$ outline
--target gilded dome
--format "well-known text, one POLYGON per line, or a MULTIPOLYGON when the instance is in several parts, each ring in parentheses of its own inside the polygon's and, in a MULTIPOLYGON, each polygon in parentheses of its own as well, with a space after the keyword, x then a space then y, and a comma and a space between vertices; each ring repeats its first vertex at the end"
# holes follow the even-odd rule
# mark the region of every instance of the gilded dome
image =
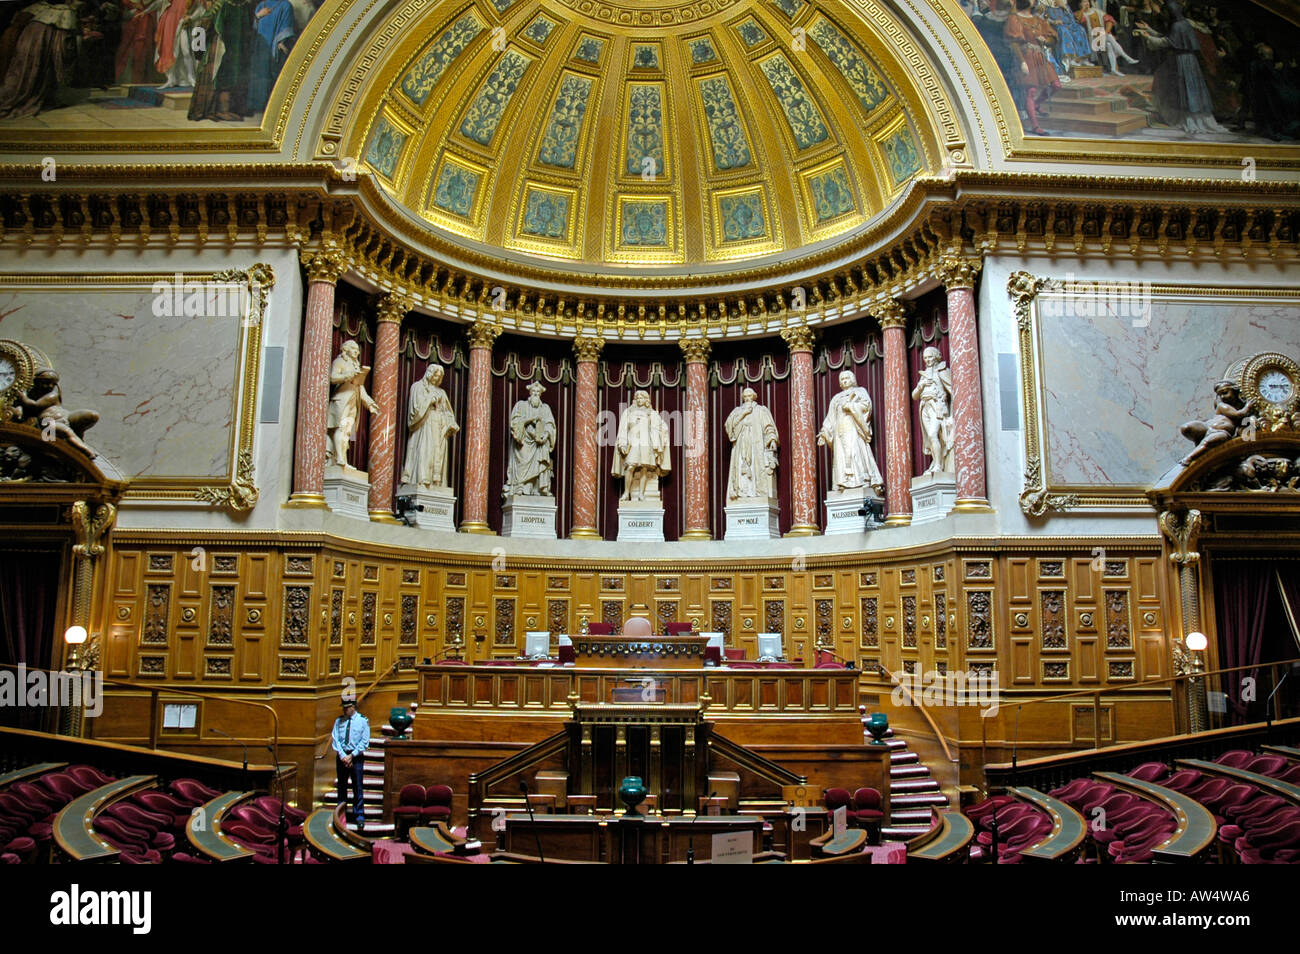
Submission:
POLYGON ((938 166, 936 138, 908 73, 874 26, 844 3, 803 0, 700 0, 690 3, 607 3, 594 0, 478 0, 433 4, 393 40, 359 97, 342 152, 358 158, 400 207, 464 247, 585 272, 646 266, 652 270, 706 272, 743 260, 752 263, 840 240, 888 206, 915 176, 938 166))

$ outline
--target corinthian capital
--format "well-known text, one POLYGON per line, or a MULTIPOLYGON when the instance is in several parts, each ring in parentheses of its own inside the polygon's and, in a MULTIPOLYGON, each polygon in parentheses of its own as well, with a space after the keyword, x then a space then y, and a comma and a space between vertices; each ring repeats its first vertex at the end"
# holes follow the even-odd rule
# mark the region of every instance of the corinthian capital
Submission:
POLYGON ((982 261, 977 258, 971 258, 953 255, 942 258, 935 267, 934 272, 935 276, 947 289, 960 288, 973 288, 982 266, 982 261))
POLYGON ((335 284, 349 265, 346 255, 339 248, 332 246, 313 248, 301 251, 301 260, 307 272, 309 282, 326 282, 335 284))
POLYGON ((413 307, 413 299, 409 294, 394 292, 390 292, 381 296, 377 302, 377 320, 381 322, 391 322, 400 324, 405 316, 413 307))
POLYGON ((476 321, 468 327, 466 334, 467 342, 471 349, 480 348, 491 349, 495 341, 502 331, 501 325, 482 321, 476 321))
POLYGON ((798 325, 782 329, 780 333, 792 353, 807 352, 812 353, 815 340, 815 334, 812 328, 805 325, 798 325))
POLYGON ((896 298, 889 297, 876 300, 868 306, 869 313, 875 318, 884 329, 905 327, 908 315, 908 311, 904 302, 896 298))
POLYGON ((583 335, 574 339, 574 349, 576 357, 579 362, 593 362, 598 359, 605 342, 603 338, 595 336, 583 335))
POLYGON ((679 345, 683 351, 686 363, 702 363, 708 360, 711 349, 711 343, 705 338, 697 337, 679 339, 679 345))

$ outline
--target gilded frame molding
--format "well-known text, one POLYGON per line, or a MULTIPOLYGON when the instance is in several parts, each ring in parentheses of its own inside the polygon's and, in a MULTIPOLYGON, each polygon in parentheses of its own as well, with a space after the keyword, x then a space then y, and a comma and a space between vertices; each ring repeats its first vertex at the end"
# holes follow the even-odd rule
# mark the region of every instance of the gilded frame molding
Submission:
MULTIPOLYGON (((1011 274, 1006 285, 1017 324, 1022 406, 1024 415, 1024 487, 1018 500, 1022 511, 1029 517, 1043 517, 1052 512, 1114 510, 1152 510, 1148 495, 1149 485, 1077 484, 1056 483, 1052 478, 1046 433, 1047 421, 1042 343, 1039 331, 1039 299, 1051 295, 1066 296, 1083 291, 1116 291, 1131 288, 1132 283, 1116 280, 1079 281, 1055 279, 1018 271, 1011 274)), ((1230 287, 1151 283, 1148 288, 1152 300, 1192 298, 1229 303, 1246 299, 1273 300, 1300 308, 1300 287, 1230 287)))
MULTIPOLYGON (((242 286, 246 311, 239 324, 234 377, 235 397, 226 473, 218 476, 180 476, 129 478, 122 500, 167 503, 204 503, 242 513, 252 509, 260 495, 255 481, 254 446, 263 323, 270 292, 275 283, 274 271, 269 264, 256 263, 245 269, 183 273, 186 281, 242 286)), ((86 288, 151 289, 157 283, 173 283, 176 273, 132 272, 98 272, 94 273, 22 273, 0 274, 0 290, 10 291, 65 289, 76 292, 86 288)))

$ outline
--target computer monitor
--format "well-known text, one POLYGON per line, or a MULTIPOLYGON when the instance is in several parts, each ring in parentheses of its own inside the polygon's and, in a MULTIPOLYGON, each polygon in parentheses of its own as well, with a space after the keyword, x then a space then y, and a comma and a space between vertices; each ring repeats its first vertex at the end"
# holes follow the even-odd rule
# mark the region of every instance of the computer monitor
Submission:
POLYGON ((550 631, 526 631, 525 656, 530 659, 549 659, 550 637, 550 631))
POLYGON ((759 633, 758 638, 758 662, 775 662, 783 659, 782 634, 778 633, 759 633))

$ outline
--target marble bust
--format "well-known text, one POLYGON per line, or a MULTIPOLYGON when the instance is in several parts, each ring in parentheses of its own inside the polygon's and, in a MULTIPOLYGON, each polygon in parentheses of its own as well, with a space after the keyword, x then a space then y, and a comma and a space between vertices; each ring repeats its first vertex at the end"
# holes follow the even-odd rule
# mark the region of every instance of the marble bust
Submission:
POLYGON ((732 444, 727 496, 728 501, 760 498, 771 499, 776 497, 776 472, 779 438, 775 423, 768 409, 756 402, 757 394, 752 388, 745 388, 742 394, 742 403, 729 414, 724 425, 726 433, 732 444))
POLYGON ((353 339, 342 343, 340 354, 333 361, 330 372, 330 383, 333 389, 329 406, 327 427, 329 435, 327 462, 343 467, 348 466, 347 457, 351 443, 356 434, 363 405, 372 415, 379 412, 378 406, 367 392, 363 383, 371 368, 360 364, 360 347, 353 339))
POLYGON ((661 415, 653 408, 647 390, 637 390, 633 404, 625 409, 620 416, 612 470, 612 475, 625 477, 625 487, 620 501, 645 501, 649 487, 651 496, 657 496, 657 480, 671 470, 668 426, 661 415))
POLYGON ((529 397, 516 403, 509 416, 510 452, 503 495, 508 496, 552 496, 553 463, 552 456, 556 441, 556 427, 552 411, 540 398, 544 388, 541 383, 534 381, 528 387, 529 397))
POLYGON ((931 346, 924 349, 923 355, 924 367, 920 373, 919 380, 912 392, 912 398, 918 402, 919 407, 924 451, 932 460, 924 474, 931 475, 940 472, 951 473, 953 469, 953 419, 951 411, 952 379, 938 348, 931 346))
POLYGON ((822 426, 817 436, 817 444, 830 447, 832 452, 831 473, 831 486, 834 491, 859 490, 882 496, 884 482, 871 450, 872 430, 872 402, 866 389, 858 384, 852 370, 844 370, 839 376, 840 391, 832 399, 822 426))
POLYGON ((443 368, 435 364, 429 364, 422 378, 414 383, 410 389, 407 413, 408 442, 400 480, 403 485, 413 485, 424 489, 448 486, 448 438, 460 430, 447 394, 440 386, 444 376, 443 368))

